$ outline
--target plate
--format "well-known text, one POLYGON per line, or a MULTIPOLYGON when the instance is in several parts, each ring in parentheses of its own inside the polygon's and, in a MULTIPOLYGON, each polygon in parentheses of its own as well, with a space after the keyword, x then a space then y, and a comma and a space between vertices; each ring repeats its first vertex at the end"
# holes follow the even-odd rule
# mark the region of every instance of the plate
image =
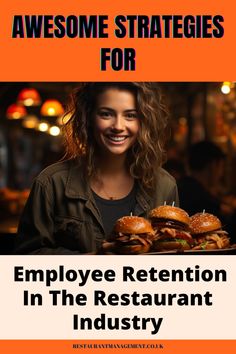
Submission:
POLYGON ((146 253, 143 255, 206 255, 204 254, 211 255, 218 255, 231 254, 235 254, 236 256, 236 248, 234 247, 230 248, 221 249, 205 250, 188 250, 184 251, 176 250, 167 251, 157 252, 152 252, 146 253))

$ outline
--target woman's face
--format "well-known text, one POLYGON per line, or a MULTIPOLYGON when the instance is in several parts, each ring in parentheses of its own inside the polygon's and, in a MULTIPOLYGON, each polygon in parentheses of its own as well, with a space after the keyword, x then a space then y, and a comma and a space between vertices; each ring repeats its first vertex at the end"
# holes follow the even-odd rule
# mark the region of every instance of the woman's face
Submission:
POLYGON ((127 90, 121 90, 114 88, 109 88, 100 94, 97 99, 97 103, 94 114, 94 136, 99 147, 106 153, 117 155, 125 154, 131 146, 135 143, 140 125, 137 110, 135 97, 133 93, 127 90))

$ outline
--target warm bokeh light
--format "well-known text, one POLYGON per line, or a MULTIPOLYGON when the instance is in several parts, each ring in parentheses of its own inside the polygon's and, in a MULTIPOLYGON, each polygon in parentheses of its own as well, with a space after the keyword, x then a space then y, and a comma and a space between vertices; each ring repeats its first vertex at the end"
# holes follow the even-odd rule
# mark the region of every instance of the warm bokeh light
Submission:
POLYGON ((8 119, 15 119, 15 120, 23 118, 25 115, 26 117, 27 112, 24 106, 23 106, 19 104, 14 104, 16 103, 12 104, 7 108, 6 115, 8 119))
POLYGON ((50 135, 54 136, 58 136, 60 133, 60 128, 57 126, 52 126, 51 128, 50 126, 49 133, 50 135))
POLYGON ((25 128, 31 129, 35 129, 39 126, 38 125, 39 122, 37 117, 33 115, 29 115, 25 117, 22 122, 22 126, 25 128))
POLYGON ((229 82, 224 82, 221 87, 221 92, 224 94, 229 94, 231 90, 231 83, 229 82))
POLYGON ((187 118, 183 117, 180 117, 179 120, 179 124, 184 125, 188 124, 187 123, 187 118))
POLYGON ((43 104, 40 111, 41 115, 46 116, 59 116, 63 115, 64 111, 62 104, 57 100, 49 99, 51 100, 46 100, 43 104))
POLYGON ((41 101, 41 98, 37 90, 33 88, 26 88, 21 90, 17 98, 17 102, 26 106, 36 106, 40 105, 41 101))
POLYGON ((49 124, 46 122, 41 122, 40 124, 39 122, 38 129, 39 131, 43 132, 47 132, 49 128, 49 124))

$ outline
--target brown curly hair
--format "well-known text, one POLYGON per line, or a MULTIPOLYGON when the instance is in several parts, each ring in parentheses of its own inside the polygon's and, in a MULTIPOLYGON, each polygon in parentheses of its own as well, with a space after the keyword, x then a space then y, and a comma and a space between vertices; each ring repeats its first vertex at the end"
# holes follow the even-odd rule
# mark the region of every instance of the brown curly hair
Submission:
POLYGON ((127 165, 132 176, 140 181, 144 188, 149 189, 153 189, 155 185, 157 171, 159 166, 163 163, 164 153, 164 147, 166 139, 166 131, 168 120, 168 114, 160 89, 156 83, 146 82, 88 82, 80 84, 78 88, 72 93, 70 102, 66 113, 71 115, 70 119, 64 126, 64 132, 66 152, 65 157, 71 159, 81 157, 86 175, 90 177, 96 174, 95 161, 95 140, 93 137, 92 120, 97 98, 99 94, 110 88, 129 91, 135 95, 138 114, 140 118, 140 127, 137 140, 128 152, 127 159, 127 165))

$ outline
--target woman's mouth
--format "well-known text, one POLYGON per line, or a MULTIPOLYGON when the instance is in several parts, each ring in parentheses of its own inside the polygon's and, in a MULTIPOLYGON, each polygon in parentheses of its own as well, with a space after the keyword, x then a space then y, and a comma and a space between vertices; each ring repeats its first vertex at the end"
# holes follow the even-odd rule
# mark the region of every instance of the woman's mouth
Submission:
POLYGON ((106 138, 110 140, 108 141, 110 141, 114 143, 121 143, 125 141, 128 137, 129 136, 125 136, 111 135, 106 135, 106 138))

